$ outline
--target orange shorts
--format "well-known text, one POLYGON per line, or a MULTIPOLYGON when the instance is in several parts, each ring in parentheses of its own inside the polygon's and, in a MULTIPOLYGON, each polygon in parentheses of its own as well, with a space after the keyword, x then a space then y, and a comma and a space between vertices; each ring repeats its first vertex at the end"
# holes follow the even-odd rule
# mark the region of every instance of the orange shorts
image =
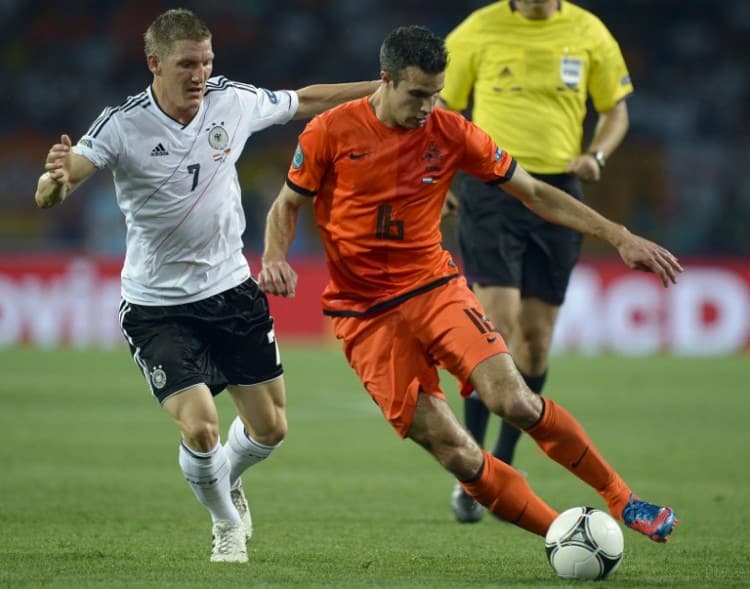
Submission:
POLYGON ((386 418, 401 437, 406 437, 410 428, 420 390, 440 398, 446 398, 440 386, 437 367, 445 369, 455 376, 462 384, 467 382, 471 373, 480 362, 493 355, 509 352, 505 341, 486 317, 484 311, 462 276, 445 284, 406 300, 395 307, 374 315, 365 317, 333 317, 333 323, 336 337, 342 340, 347 359, 386 418))

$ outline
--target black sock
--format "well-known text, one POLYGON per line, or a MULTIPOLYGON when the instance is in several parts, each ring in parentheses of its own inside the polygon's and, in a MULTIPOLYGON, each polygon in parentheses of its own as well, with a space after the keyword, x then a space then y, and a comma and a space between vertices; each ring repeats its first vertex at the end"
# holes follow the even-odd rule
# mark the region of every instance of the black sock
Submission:
POLYGON ((484 441, 489 418, 489 411, 482 401, 475 395, 464 400, 464 416, 467 429, 474 438, 481 448, 484 448, 484 441))
MULTIPOLYGON (((503 419, 497 442, 492 453, 494 456, 508 464, 512 464, 516 446, 522 432, 517 428, 503 419)), ((547 377, 547 370, 540 375, 531 377, 521 373, 524 380, 531 391, 540 395, 543 388, 547 377)))

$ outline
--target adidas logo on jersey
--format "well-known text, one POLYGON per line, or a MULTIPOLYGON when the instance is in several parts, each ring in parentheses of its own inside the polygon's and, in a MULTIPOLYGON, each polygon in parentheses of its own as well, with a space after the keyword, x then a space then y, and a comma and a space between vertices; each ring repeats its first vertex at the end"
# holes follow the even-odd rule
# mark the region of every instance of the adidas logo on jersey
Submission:
POLYGON ((169 153, 164 146, 160 143, 155 147, 153 148, 150 154, 152 156, 165 156, 169 155, 169 153))

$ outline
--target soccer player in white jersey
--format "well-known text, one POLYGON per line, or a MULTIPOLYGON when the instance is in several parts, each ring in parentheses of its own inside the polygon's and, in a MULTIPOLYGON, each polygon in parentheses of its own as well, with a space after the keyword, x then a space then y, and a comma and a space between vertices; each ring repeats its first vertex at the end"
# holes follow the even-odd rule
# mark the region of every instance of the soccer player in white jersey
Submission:
POLYGON ((295 91, 271 91, 211 75, 214 56, 210 31, 202 20, 188 10, 174 9, 157 16, 144 35, 147 64, 154 77, 151 86, 119 106, 105 109, 74 147, 66 134, 50 148, 34 200, 42 209, 61 203, 75 188, 100 168, 109 168, 114 177, 117 200, 127 224, 127 250, 122 274, 121 329, 155 398, 171 416, 180 430, 179 464, 194 493, 210 513, 213 524, 212 562, 247 562, 246 541, 252 533, 252 523, 240 476, 246 469, 269 456, 282 442, 287 430, 284 381, 266 296, 258 290, 242 251, 241 236, 245 227, 236 163, 248 138, 259 130, 297 118, 308 118, 342 102, 370 94, 378 82, 314 85, 295 91), (239 414, 230 425, 226 443, 222 446, 214 395, 227 388, 239 414))

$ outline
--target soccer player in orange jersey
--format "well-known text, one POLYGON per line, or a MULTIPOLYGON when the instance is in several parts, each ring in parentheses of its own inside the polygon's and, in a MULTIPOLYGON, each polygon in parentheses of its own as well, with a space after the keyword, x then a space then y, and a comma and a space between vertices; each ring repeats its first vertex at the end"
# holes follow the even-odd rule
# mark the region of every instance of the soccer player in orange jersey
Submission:
POLYGON ((275 295, 294 296, 297 276, 286 260, 300 208, 312 200, 331 278, 323 296, 323 312, 330 316, 350 364, 397 433, 421 445, 460 482, 467 493, 498 516, 536 534, 544 535, 557 512, 536 495, 520 473, 480 448, 451 411, 439 383, 437 367, 444 368, 477 392, 488 408, 529 434, 546 454, 598 491, 616 518, 655 541, 664 542, 677 522, 674 510, 640 500, 600 454, 578 421, 559 404, 531 393, 518 372, 504 342, 441 244, 440 219, 446 192, 458 168, 489 184, 502 184, 505 191, 548 220, 603 239, 612 244, 629 267, 657 273, 666 287, 682 269, 672 253, 612 222, 565 193, 531 177, 484 132, 457 113, 434 108, 443 85, 446 56, 443 41, 422 26, 406 26, 391 31, 380 48, 381 86, 372 96, 344 104, 313 119, 300 136, 286 182, 268 214, 262 268, 259 274, 260 289, 275 295))

